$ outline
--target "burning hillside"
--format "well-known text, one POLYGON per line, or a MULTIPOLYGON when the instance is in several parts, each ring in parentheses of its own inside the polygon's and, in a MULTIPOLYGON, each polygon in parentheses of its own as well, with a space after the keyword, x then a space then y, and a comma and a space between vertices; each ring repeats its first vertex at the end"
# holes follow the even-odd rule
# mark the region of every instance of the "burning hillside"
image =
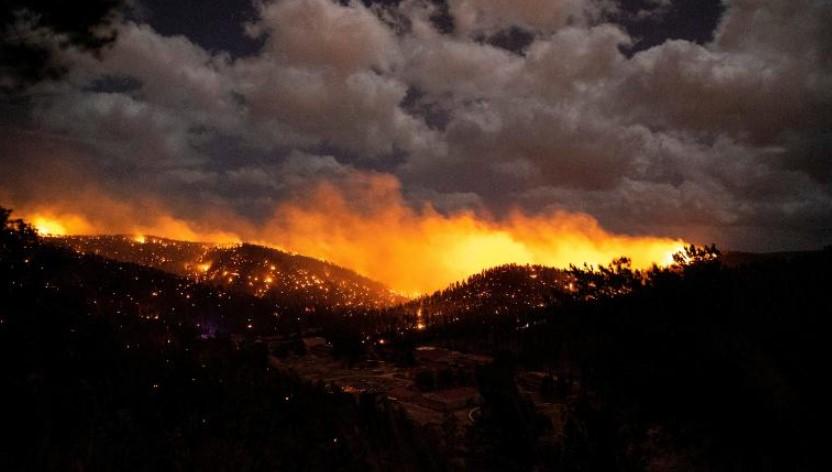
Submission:
POLYGON ((52 237, 52 241, 69 246, 81 253, 91 253, 119 261, 138 264, 159 269, 195 280, 250 294, 273 301, 280 307, 315 311, 322 308, 329 310, 379 308, 404 300, 380 284, 341 267, 314 259, 254 245, 220 245, 179 241, 149 236, 116 236, 52 237))

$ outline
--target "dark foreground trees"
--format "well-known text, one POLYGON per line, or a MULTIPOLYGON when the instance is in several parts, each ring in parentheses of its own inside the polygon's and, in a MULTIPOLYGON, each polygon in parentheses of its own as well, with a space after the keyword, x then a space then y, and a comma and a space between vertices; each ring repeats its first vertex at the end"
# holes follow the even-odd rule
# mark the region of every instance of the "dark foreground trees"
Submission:
MULTIPOLYGON (((154 288, 131 285, 146 275, 140 267, 82 258, 62 250, 40 245, 35 234, 23 222, 10 222, 8 211, 0 212, 0 443, 0 470, 229 470, 324 470, 433 470, 441 467, 425 441, 399 411, 377 398, 358 398, 331 392, 269 369, 262 346, 244 340, 235 343, 227 336, 209 336, 188 326, 172 312, 160 312, 159 319, 115 302, 151 293, 154 288), (107 277, 106 291, 96 290, 105 282, 98 277, 107 277), (92 293, 82 289, 90 284, 97 288, 92 293)), ((198 298, 211 296, 194 292, 189 301, 208 309, 198 298)), ((153 271, 155 284, 166 279, 153 271)))
MULTIPOLYGON (((543 290, 529 281, 530 269, 521 267, 485 272, 470 285, 479 290, 512 287, 515 301, 530 286, 542 302, 522 312, 495 312, 493 303, 508 306, 496 296, 457 316, 396 340, 396 329, 384 330, 385 346, 401 364, 413 363, 412 348, 426 342, 500 356, 476 377, 483 403, 463 444, 446 445, 463 456, 459 466, 477 470, 598 470, 791 471, 826 470, 827 383, 832 252, 826 251, 763 260, 738 267, 725 267, 714 248, 693 248, 674 267, 636 274, 623 259, 602 271, 571 270, 553 273, 543 290), (560 422, 541 421, 540 412, 516 386, 516 371, 539 370, 549 374, 539 392, 562 412, 560 422)), ((190 285, 160 272, 42 246, 29 227, 0 214, 0 470, 427 470, 444 468, 443 450, 380 397, 337 395, 269 370, 262 347, 226 336, 244 328, 234 313, 256 317, 260 305, 235 293, 235 305, 223 305, 229 297, 190 285), (191 296, 185 305, 167 294, 186 288, 191 296), (165 286, 155 297, 151 288, 165 286)), ((344 319, 323 330, 345 360, 360 361, 366 350, 356 344, 380 326, 395 326, 388 312, 365 318, 344 319)), ((445 295, 458 307, 469 286, 461 286, 430 299, 438 314, 445 295)), ((426 390, 438 388, 442 375, 417 379, 426 390)), ((454 438, 462 424, 450 424, 442 437, 454 438)))
POLYGON ((435 331, 423 342, 438 342, 489 353, 511 351, 521 368, 548 371, 569 380, 569 394, 549 396, 569 412, 558 442, 549 454, 525 468, 560 470, 690 470, 711 471, 758 470, 824 470, 829 461, 823 441, 829 390, 823 373, 832 354, 828 340, 832 302, 832 250, 819 251, 779 258, 768 257, 737 267, 722 266, 717 248, 688 248, 672 267, 636 274, 621 260, 599 271, 574 268, 570 272, 575 291, 561 302, 521 319, 476 312, 454 324, 454 330, 435 331))

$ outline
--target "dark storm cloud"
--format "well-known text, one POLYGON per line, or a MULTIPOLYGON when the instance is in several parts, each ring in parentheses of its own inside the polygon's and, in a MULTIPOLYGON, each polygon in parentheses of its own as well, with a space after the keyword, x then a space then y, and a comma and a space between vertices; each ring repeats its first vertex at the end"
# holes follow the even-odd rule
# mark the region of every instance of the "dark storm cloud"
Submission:
POLYGON ((125 3, 121 0, 87 0, 80 5, 75 3, 56 0, 4 0, 0 8, 0 93, 19 91, 24 87, 47 77, 55 79, 61 76, 65 71, 60 61, 56 61, 52 51, 31 40, 37 34, 33 27, 42 28, 61 36, 61 45, 65 47, 78 47, 92 53, 115 40, 116 32, 111 26, 113 21, 117 21, 119 8, 125 3))
MULTIPOLYGON (((59 81, 43 82, 26 91, 24 114, 4 131, 2 166, 5 172, 23 162, 44 162, 44 142, 54 157, 65 145, 72 157, 49 159, 67 167, 84 162, 82 176, 123 194, 148 193, 171 203, 184 214, 209 202, 256 220, 285 198, 297 197, 319 177, 345 181, 361 170, 391 173, 401 181, 404 194, 417 206, 427 200, 443 212, 469 208, 498 215, 517 205, 531 212, 558 209, 589 212, 614 231, 682 236, 750 250, 816 246, 829 243, 832 208, 829 130, 832 126, 832 74, 830 56, 832 8, 828 2, 805 0, 707 2, 669 1, 519 0, 375 1, 285 0, 239 4, 230 15, 229 3, 210 2, 201 9, 143 1, 147 14, 119 24, 117 41, 97 57, 77 48, 60 48, 55 37, 33 35, 38 47, 51 48, 69 73, 59 81), (199 13, 178 21, 189 9, 199 13)), ((2 180, 3 192, 24 200, 28 176, 2 180)))

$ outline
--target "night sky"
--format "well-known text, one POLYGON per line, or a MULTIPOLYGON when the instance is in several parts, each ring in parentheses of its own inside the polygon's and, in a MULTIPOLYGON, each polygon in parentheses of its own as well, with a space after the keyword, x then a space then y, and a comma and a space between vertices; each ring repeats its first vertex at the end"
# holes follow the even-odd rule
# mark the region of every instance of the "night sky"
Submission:
POLYGON ((135 0, 120 8, 110 22, 117 39, 98 51, 77 47, 35 21, 15 25, 21 39, 45 49, 63 72, 22 84, 4 71, 0 131, 0 204, 30 211, 46 209, 95 221, 123 211, 141 219, 149 208, 162 209, 174 218, 216 231, 259 230, 285 202, 305 202, 324 182, 350 202, 349 210, 372 217, 385 202, 442 215, 471 214, 489 221, 503 221, 518 212, 531 217, 559 212, 588 214, 610 233, 678 238, 734 249, 764 251, 816 248, 832 243, 832 2, 819 0, 434 0, 368 1, 296 0, 261 1, 135 0))

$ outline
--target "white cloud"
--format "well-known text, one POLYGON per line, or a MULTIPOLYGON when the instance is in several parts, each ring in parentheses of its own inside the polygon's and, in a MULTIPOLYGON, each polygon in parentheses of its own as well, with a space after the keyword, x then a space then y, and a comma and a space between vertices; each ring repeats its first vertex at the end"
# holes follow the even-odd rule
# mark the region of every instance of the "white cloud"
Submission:
POLYGON ((392 33, 374 14, 359 2, 351 1, 346 7, 329 0, 283 0, 262 4, 260 8, 260 20, 249 26, 249 33, 256 36, 265 34, 267 38, 265 51, 271 58, 294 65, 301 65, 332 70, 345 74, 372 67, 388 70, 396 62, 396 43, 392 33))
POLYGON ((482 33, 491 33, 514 26, 522 27, 533 31, 552 32, 568 25, 585 25, 600 13, 602 6, 600 2, 589 0, 448 0, 449 8, 455 20, 455 24, 463 34, 482 33))
POLYGON ((431 6, 420 0, 410 0, 391 10, 368 9, 356 0, 345 5, 327 0, 284 0, 264 3, 249 31, 266 39, 262 51, 242 59, 208 52, 184 37, 165 37, 144 24, 123 23, 118 40, 97 59, 70 49, 59 53, 71 70, 64 82, 39 85, 31 112, 34 125, 83 144, 96 168, 116 180, 146 176, 163 169, 162 177, 142 181, 144 189, 164 195, 194 191, 238 205, 273 203, 318 177, 345 178, 363 168, 380 169, 402 180, 407 195, 432 201, 439 208, 503 209, 518 204, 530 210, 555 207, 589 212, 619 231, 689 234, 737 245, 763 228, 778 229, 782 244, 818 241, 823 218, 832 216, 828 129, 832 128, 832 70, 829 2, 732 0, 711 45, 672 40, 628 58, 619 49, 632 41, 619 27, 599 22, 608 2, 569 0, 552 1, 450 0, 458 35, 440 34, 430 23, 431 6), (536 32, 523 56, 491 46, 477 38, 515 25, 536 32), (131 76, 141 87, 128 91, 99 91, 90 85, 101 76, 131 76), (406 100, 417 101, 420 107, 402 107, 406 100), (127 178, 119 174, 125 166, 134 173, 127 178), (443 116, 432 119, 424 109, 443 116))

